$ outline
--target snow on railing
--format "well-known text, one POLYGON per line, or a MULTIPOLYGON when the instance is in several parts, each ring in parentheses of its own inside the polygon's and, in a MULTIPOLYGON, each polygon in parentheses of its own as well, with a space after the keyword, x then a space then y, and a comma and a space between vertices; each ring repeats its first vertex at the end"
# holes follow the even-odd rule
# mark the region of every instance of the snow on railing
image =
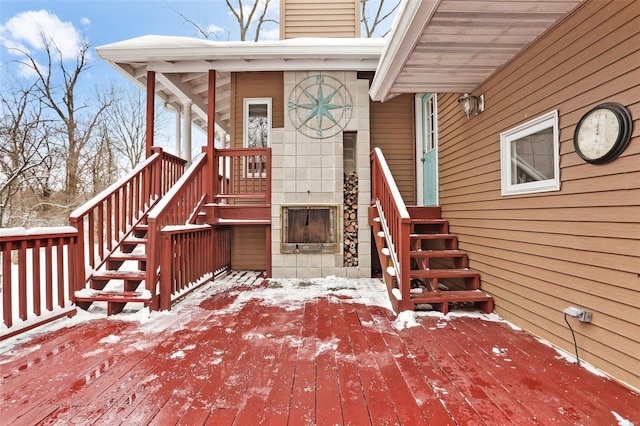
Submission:
POLYGON ((92 271, 98 270, 106 260, 119 246, 120 242, 133 231, 145 214, 175 183, 183 173, 186 161, 165 152, 160 148, 154 147, 152 155, 141 163, 122 179, 112 185, 74 211, 70 216, 70 224, 78 230, 78 248, 77 253, 78 265, 76 282, 80 289, 84 287, 92 271))
POLYGON ((0 306, 0 315, 3 321, 0 327, 0 340, 25 331, 63 316, 71 316, 75 314, 75 307, 73 303, 73 293, 75 274, 73 273, 76 259, 73 255, 77 246, 78 238, 77 230, 71 226, 58 228, 14 228, 0 229, 0 274, 2 302, 0 306))

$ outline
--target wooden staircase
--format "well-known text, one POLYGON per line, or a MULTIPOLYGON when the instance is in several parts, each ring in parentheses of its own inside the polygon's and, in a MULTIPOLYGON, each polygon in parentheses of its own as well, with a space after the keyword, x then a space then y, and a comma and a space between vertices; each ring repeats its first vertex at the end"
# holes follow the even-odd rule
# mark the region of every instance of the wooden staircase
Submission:
POLYGON ((145 288, 144 282, 146 275, 147 256, 146 249, 148 228, 147 224, 139 224, 134 227, 130 235, 126 236, 120 243, 119 249, 108 255, 103 268, 90 274, 89 279, 90 288, 86 288, 76 293, 75 299, 78 307, 86 310, 95 302, 106 302, 107 310, 107 315, 117 314, 123 310, 127 303, 142 303, 147 307, 151 300, 151 296, 145 288))
POLYGON ((449 223, 440 217, 440 209, 427 207, 407 207, 411 218, 410 249, 411 267, 410 274, 412 287, 411 292, 412 304, 418 308, 428 303, 434 309, 446 314, 449 309, 450 305, 477 304, 479 308, 488 313, 493 311, 493 298, 480 290, 480 274, 468 268, 468 257, 466 253, 458 249, 458 240, 456 236, 449 233, 449 223))

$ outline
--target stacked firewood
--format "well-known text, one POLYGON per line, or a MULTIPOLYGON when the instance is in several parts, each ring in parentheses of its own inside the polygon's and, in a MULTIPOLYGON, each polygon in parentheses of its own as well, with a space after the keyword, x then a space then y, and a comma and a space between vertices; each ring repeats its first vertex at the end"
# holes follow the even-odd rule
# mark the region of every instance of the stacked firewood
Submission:
POLYGON ((344 231, 343 242, 344 247, 343 254, 343 263, 345 267, 351 267, 358 266, 358 224, 357 220, 358 198, 358 176, 354 173, 344 173, 344 189, 343 226, 344 231))

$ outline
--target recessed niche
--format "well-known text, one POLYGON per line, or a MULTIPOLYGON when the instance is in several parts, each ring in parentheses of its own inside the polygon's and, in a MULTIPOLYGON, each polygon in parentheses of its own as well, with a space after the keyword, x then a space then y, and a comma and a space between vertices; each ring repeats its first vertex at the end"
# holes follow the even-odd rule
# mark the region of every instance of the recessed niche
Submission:
POLYGON ((338 249, 337 206, 333 205, 287 205, 281 207, 282 228, 281 243, 281 253, 335 253, 338 249))

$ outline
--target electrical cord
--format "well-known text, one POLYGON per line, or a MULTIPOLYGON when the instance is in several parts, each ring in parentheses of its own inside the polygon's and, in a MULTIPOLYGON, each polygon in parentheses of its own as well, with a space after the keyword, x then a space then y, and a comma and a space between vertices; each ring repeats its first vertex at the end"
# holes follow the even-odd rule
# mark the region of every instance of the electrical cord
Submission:
POLYGON ((564 314, 564 319, 570 330, 573 339, 576 356, 577 363, 578 367, 580 364, 580 360, 578 354, 578 349, 576 340, 574 332, 567 318, 567 314, 564 314))

